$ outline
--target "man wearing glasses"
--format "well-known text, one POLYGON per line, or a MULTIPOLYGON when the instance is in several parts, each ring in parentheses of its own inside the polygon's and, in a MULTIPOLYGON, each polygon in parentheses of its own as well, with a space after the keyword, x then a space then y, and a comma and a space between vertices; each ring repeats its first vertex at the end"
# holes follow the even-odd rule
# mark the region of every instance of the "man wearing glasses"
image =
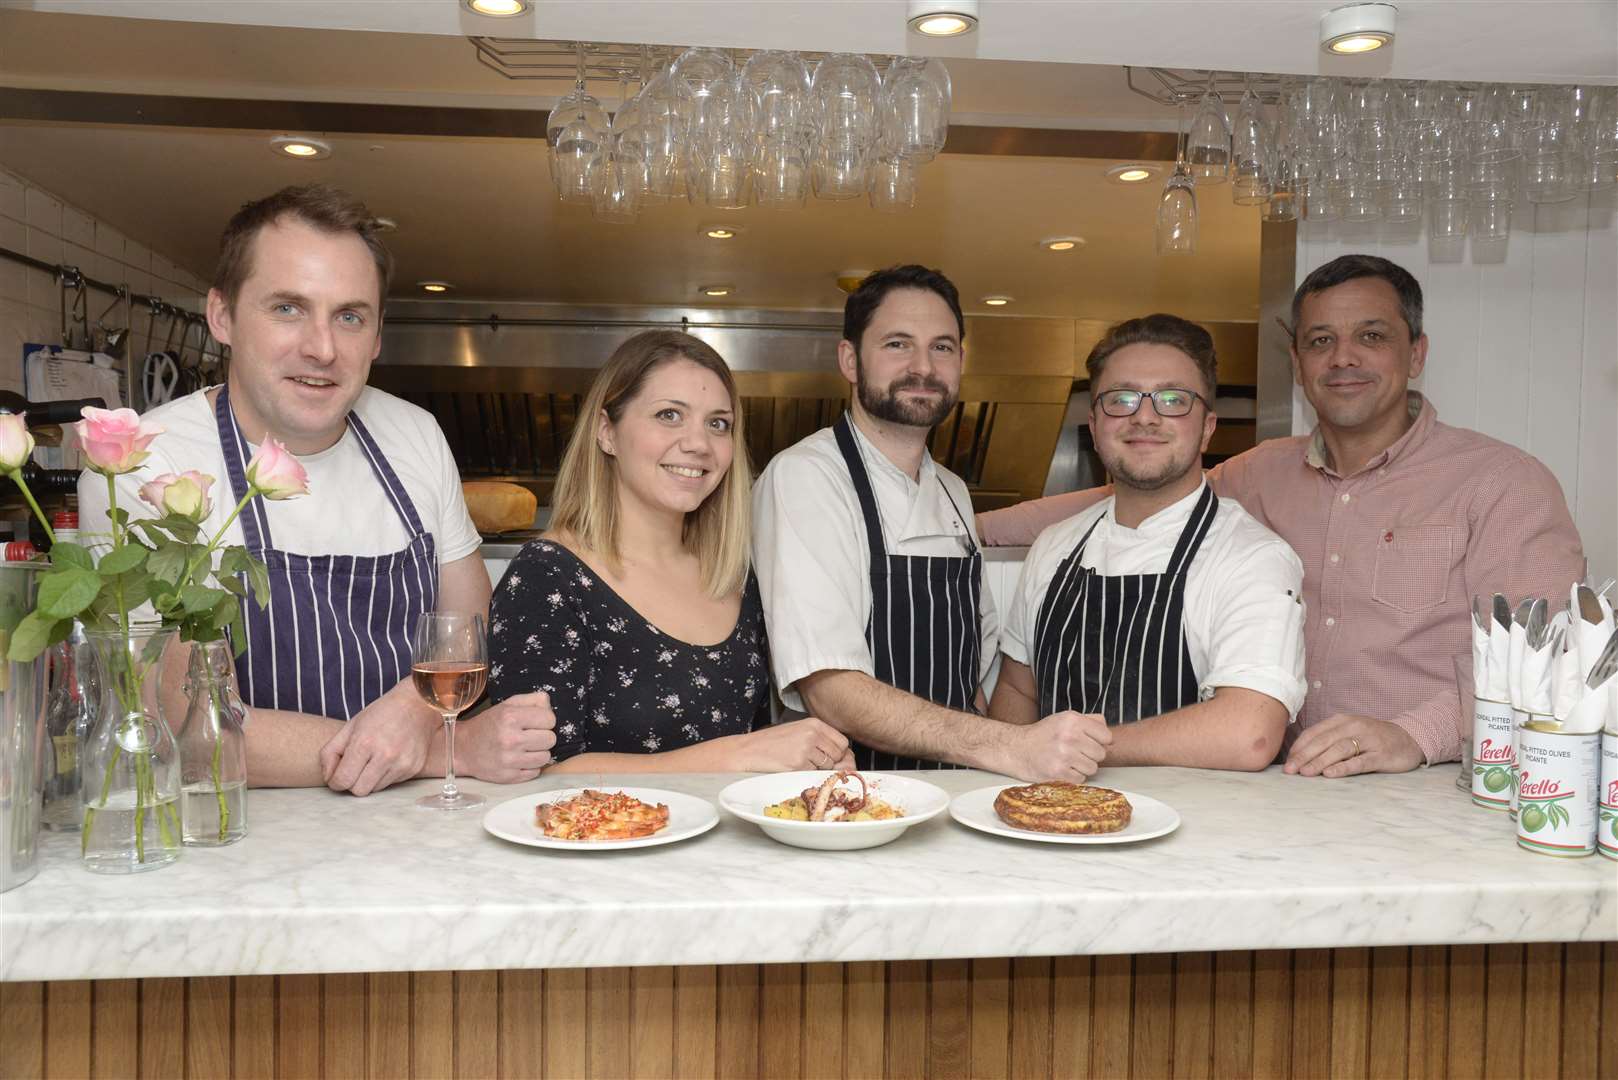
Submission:
POLYGON ((1064 709, 1091 715, 1113 728, 1105 762, 1116 765, 1170 765, 1259 771, 1275 760, 1289 720, 1305 700, 1301 563, 1290 547, 1231 500, 1221 501, 1204 478, 1200 459, 1215 428, 1216 356, 1208 331, 1175 315, 1156 314, 1114 325, 1088 356, 1094 443, 1115 484, 1112 496, 1043 531, 1028 553, 1002 635, 1003 662, 990 709, 996 719, 1023 725, 1064 709))
MULTIPOLYGON (((1498 591, 1510 597, 1558 595, 1585 573, 1581 542, 1558 482, 1545 465, 1521 449, 1439 421, 1433 404, 1409 386, 1426 367, 1422 287, 1407 270, 1379 256, 1350 253, 1314 269, 1297 289, 1291 307, 1293 376, 1319 418, 1313 434, 1269 440, 1215 468, 1209 478, 1226 505, 1235 500, 1290 543, 1306 564, 1308 695, 1285 759, 1287 773, 1338 778, 1372 772, 1400 772, 1456 759, 1472 717, 1462 717, 1452 660, 1469 649, 1471 597, 1498 591)), ((1105 491, 1090 490, 1049 497, 983 515, 978 524, 988 544, 1026 544, 1039 529, 1096 501, 1105 491)))

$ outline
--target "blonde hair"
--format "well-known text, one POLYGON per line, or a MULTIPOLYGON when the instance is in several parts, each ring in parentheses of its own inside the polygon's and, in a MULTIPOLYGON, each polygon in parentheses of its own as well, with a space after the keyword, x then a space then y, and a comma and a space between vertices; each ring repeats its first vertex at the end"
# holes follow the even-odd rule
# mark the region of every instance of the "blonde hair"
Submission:
POLYGON ((699 558, 705 588, 715 597, 729 595, 744 586, 749 563, 751 470, 747 451, 741 402, 731 372, 717 352, 699 339, 677 330, 652 330, 638 333, 620 345, 602 368, 586 396, 560 467, 553 495, 552 530, 570 534, 580 545, 618 563, 619 500, 616 461, 600 447, 596 436, 601 415, 615 424, 654 370, 679 359, 688 360, 718 375, 729 395, 733 416, 731 434, 734 450, 732 463, 719 485, 685 520, 682 543, 699 558))

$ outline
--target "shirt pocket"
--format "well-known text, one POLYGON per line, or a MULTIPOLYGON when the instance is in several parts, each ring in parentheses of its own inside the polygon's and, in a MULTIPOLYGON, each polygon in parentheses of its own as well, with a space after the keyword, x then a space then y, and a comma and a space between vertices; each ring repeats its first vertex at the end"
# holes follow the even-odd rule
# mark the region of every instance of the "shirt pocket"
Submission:
POLYGON ((1453 556, 1458 539, 1456 530, 1445 526, 1421 525, 1378 530, 1375 536, 1375 563, 1371 593, 1374 600, 1400 612, 1417 613, 1431 610, 1444 602, 1453 565, 1453 556))

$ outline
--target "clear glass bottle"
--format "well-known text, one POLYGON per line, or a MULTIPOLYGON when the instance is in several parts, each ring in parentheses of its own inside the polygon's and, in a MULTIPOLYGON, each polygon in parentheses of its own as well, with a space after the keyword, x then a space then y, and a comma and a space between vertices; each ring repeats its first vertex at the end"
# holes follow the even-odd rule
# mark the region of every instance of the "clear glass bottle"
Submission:
POLYGON ((59 831, 77 831, 82 823, 80 752, 96 714, 99 698, 96 655, 86 640, 82 626, 76 624, 69 639, 51 647, 46 653, 47 687, 43 828, 59 831))
POLYGON ((227 640, 192 643, 185 688, 189 704, 179 737, 182 773, 182 812, 184 843, 196 846, 225 846, 245 837, 247 829, 246 749, 243 729, 247 712, 236 687, 232 650, 227 640))
POLYGON ((176 633, 171 629, 147 626, 128 630, 86 631, 86 638, 95 652, 100 674, 98 704, 88 737, 80 748, 81 788, 84 812, 81 830, 81 859, 87 870, 103 873, 135 873, 166 866, 181 855, 180 751, 160 708, 161 657, 176 633))

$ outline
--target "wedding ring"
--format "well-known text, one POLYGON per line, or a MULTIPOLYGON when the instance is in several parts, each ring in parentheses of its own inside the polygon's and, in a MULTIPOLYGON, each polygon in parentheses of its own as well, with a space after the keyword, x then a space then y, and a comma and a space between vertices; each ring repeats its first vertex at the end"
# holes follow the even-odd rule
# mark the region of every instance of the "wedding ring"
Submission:
POLYGON ((1361 745, 1358 739, 1352 736, 1350 740, 1352 745, 1353 751, 1351 756, 1359 756, 1361 752, 1361 745))

